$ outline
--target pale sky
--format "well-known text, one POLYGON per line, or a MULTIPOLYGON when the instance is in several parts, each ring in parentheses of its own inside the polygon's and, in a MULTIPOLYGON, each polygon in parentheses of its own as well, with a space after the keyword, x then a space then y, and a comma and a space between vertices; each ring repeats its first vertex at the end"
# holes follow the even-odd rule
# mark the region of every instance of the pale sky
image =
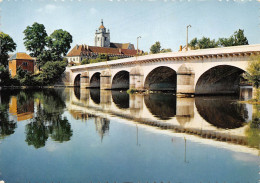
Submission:
POLYGON ((100 26, 101 19, 104 19, 104 26, 110 30, 110 34, 111 42, 126 43, 131 42, 136 46, 136 38, 139 36, 143 37, 139 41, 139 48, 145 51, 149 51, 149 47, 157 41, 160 41, 162 48, 170 48, 174 51, 178 50, 180 45, 186 45, 186 26, 190 24, 192 26, 189 30, 189 40, 195 37, 201 38, 203 36, 217 39, 220 37, 230 37, 237 29, 244 29, 244 32, 250 44, 260 44, 260 2, 256 0, 0 0, 1 14, 1 30, 11 36, 17 44, 16 52, 26 52, 23 42, 24 35, 23 32, 27 26, 37 22, 45 25, 48 35, 57 29, 62 29, 68 31, 73 37, 72 47, 78 44, 94 45, 95 30, 100 26))

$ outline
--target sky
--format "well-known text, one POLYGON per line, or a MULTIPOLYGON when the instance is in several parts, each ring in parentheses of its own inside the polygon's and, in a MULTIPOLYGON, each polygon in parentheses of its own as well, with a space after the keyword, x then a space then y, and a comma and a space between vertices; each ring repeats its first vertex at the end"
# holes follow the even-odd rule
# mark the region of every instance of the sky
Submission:
POLYGON ((84 44, 94 46, 94 40, 95 32, 101 24, 101 19, 103 19, 105 27, 110 30, 110 38, 111 42, 124 43, 133 43, 136 48, 137 41, 137 37, 142 36, 139 40, 139 48, 145 51, 149 51, 151 45, 160 40, 162 48, 170 48, 174 51, 178 51, 180 45, 186 45, 186 28, 188 24, 192 26, 189 30, 189 40, 195 37, 200 38, 203 36, 216 40, 221 37, 230 37, 237 29, 242 29, 250 44, 260 44, 260 0, 0 0, 1 16, 1 25, 0 30, 11 36, 17 45, 16 52, 27 52, 23 43, 24 34, 23 33, 27 26, 31 26, 35 21, 44 25, 49 36, 54 30, 61 29, 68 31, 73 37, 73 42, 70 47, 74 47, 77 44, 84 44))

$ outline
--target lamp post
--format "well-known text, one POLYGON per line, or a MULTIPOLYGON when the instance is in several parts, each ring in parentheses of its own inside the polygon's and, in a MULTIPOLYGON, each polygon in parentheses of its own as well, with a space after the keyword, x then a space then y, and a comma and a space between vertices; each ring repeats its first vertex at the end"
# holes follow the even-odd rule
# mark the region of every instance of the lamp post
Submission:
POLYGON ((187 26, 187 31, 186 44, 186 51, 188 51, 188 28, 192 26, 190 25, 187 26))
POLYGON ((139 53, 138 48, 138 39, 142 37, 140 36, 138 36, 137 39, 137 57, 139 53))

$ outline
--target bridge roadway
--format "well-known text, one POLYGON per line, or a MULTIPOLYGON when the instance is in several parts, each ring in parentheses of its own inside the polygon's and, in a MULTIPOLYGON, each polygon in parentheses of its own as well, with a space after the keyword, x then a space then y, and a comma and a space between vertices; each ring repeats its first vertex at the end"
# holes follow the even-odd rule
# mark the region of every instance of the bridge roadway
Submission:
POLYGON ((194 50, 179 52, 162 53, 135 57, 127 58, 113 61, 82 65, 78 66, 67 67, 62 81, 65 86, 79 86, 83 88, 118 89, 125 89, 132 88, 140 90, 173 90, 179 93, 194 94, 222 94, 237 93, 240 82, 240 75, 245 72, 251 55, 255 55, 260 54, 260 44, 256 45, 252 45, 229 47, 208 49, 194 50))

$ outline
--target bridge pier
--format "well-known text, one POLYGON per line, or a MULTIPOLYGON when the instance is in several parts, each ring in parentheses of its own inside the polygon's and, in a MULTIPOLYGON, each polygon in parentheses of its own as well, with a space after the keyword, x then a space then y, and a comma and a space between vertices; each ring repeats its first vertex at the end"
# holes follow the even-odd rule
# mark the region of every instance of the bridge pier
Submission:
POLYGON ((144 75, 142 70, 140 66, 137 66, 133 68, 130 72, 130 76, 129 80, 130 80, 129 88, 132 89, 143 90, 144 88, 144 75))
POLYGON ((179 94, 194 94, 195 92, 195 86, 194 82, 195 74, 193 70, 185 65, 184 63, 178 70, 177 75, 177 88, 176 93, 179 94))
POLYGON ((80 88, 88 88, 90 86, 89 73, 87 72, 85 72, 81 74, 80 79, 80 88))
POLYGON ((111 77, 112 75, 110 71, 108 70, 106 70, 102 72, 100 76, 100 89, 103 90, 110 90, 112 88, 112 84, 111 77))

